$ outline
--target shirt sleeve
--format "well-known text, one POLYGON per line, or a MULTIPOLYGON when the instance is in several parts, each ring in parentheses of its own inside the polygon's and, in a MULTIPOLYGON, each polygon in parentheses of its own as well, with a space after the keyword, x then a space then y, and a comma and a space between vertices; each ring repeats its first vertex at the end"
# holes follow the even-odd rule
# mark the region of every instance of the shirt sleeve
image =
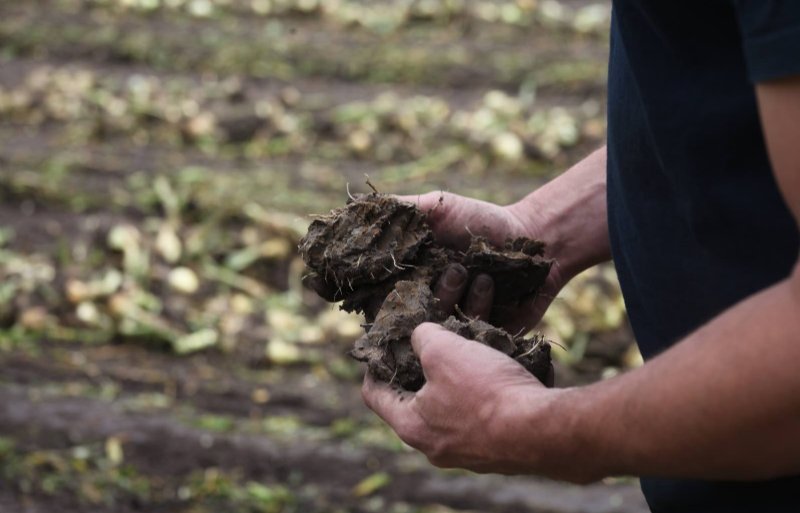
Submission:
POLYGON ((800 0, 734 0, 743 39, 743 48, 750 78, 753 82, 757 82, 800 74, 800 0))

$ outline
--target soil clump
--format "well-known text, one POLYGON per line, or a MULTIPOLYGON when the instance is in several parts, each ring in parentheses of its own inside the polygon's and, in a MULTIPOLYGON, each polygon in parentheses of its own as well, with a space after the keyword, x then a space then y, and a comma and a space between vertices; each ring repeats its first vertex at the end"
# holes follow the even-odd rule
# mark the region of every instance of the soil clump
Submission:
POLYGON ((552 370, 549 344, 541 337, 526 338, 510 334, 488 323, 463 316, 449 316, 439 309, 432 288, 448 265, 459 262, 467 269, 471 278, 483 273, 490 275, 495 283, 494 306, 496 310, 515 306, 538 293, 548 275, 552 262, 544 257, 544 242, 525 238, 509 239, 502 248, 494 247, 485 237, 473 236, 470 246, 463 252, 438 245, 426 220, 427 214, 416 207, 393 196, 377 193, 355 196, 346 205, 314 220, 298 246, 309 271, 304 282, 325 299, 332 302, 341 301, 343 310, 364 314, 366 334, 356 341, 351 357, 366 362, 374 378, 399 385, 407 390, 418 390, 424 383, 422 368, 411 347, 410 338, 412 331, 422 322, 435 322, 462 336, 490 346, 517 360, 543 383, 552 384, 552 370))

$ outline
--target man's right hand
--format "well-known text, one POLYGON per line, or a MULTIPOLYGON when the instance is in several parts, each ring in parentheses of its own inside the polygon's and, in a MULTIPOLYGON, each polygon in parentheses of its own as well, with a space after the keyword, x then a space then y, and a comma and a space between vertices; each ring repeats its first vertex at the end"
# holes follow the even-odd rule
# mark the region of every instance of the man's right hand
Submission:
MULTIPOLYGON (((508 238, 524 237, 537 238, 537 229, 526 223, 513 206, 502 206, 445 192, 431 192, 418 196, 404 196, 399 199, 416 204, 422 211, 427 213, 429 223, 439 244, 460 250, 467 248, 473 235, 484 236, 495 245, 502 246, 508 238)), ((447 268, 435 286, 434 293, 442 310, 450 315, 457 304, 468 317, 489 321, 513 333, 529 330, 539 321, 555 295, 563 285, 558 267, 554 265, 541 292, 536 296, 513 308, 503 309, 493 308, 494 283, 490 276, 482 274, 470 278, 466 269, 458 263, 447 268)))
POLYGON ((504 207, 491 203, 461 196, 452 193, 435 191, 420 195, 400 196, 400 199, 414 204, 428 216, 427 220, 433 231, 439 244, 464 251, 469 245, 472 235, 480 235, 488 238, 493 244, 502 246, 508 237, 529 236, 529 229, 512 207, 504 207))
POLYGON ((530 329, 537 324, 554 297, 569 280, 580 272, 611 257, 607 220, 606 189, 606 149, 601 148, 553 180, 539 188, 517 203, 506 207, 449 193, 433 192, 417 196, 404 196, 400 198, 415 204, 428 215, 428 220, 438 243, 459 250, 466 249, 473 235, 481 235, 497 246, 502 246, 508 238, 525 237, 539 239, 546 242, 545 255, 555 261, 543 288, 537 296, 515 307, 503 310, 492 308, 493 284, 487 275, 469 277, 464 267, 446 270, 433 292, 448 314, 458 304, 467 315, 484 319, 513 333, 530 329))

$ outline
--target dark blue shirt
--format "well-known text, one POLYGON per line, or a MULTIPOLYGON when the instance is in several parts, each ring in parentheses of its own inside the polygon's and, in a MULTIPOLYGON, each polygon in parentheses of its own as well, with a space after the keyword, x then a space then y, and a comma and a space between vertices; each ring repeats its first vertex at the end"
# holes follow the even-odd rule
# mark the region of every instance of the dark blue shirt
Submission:
MULTIPOLYGON (((800 73, 800 0, 614 0, 608 99, 608 201, 612 251, 636 339, 645 358, 652 357, 737 302, 787 277, 798 257, 798 229, 774 182, 756 106, 754 83, 800 73)), ((642 488, 654 513, 800 512, 800 476, 765 482, 734 483, 642 477, 642 488)), ((742 383, 770 377, 741 374, 742 383)))

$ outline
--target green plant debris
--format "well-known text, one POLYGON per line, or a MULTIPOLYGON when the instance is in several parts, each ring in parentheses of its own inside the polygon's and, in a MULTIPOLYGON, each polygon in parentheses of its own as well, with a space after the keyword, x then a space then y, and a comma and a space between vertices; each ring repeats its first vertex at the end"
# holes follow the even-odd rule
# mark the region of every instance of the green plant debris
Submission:
MULTIPOLYGON (((326 212, 367 189, 364 174, 382 191, 400 194, 445 190, 503 204, 514 202, 605 140, 604 98, 610 2, 533 0, 54 0, 38 2, 0 2, 0 239, 0 387, 5 394, 23 393, 26 409, 51 404, 76 411, 75 420, 40 419, 23 432, 4 431, 0 441, 0 478, 7 493, 34 509, 74 511, 142 511, 276 513, 445 513, 473 506, 469 503, 418 504, 403 486, 441 477, 363 406, 358 390, 365 369, 346 354, 364 330, 361 319, 320 301, 300 284, 305 271, 296 249, 314 214, 326 212), (290 468, 281 461, 253 461, 236 448, 241 440, 260 440, 282 451, 365 458, 358 472, 325 471, 308 464, 290 468), (139 427, 163 422, 197 434, 200 445, 185 451, 145 437, 139 427), (131 428, 93 435, 106 420, 79 414, 94 402, 116 412, 131 428)), ((569 384, 607 377, 642 363, 631 340, 615 275, 607 266, 577 277, 555 300, 541 328, 554 341, 553 354, 569 384)))
POLYGON ((221 432, 227 432, 234 428, 235 424, 235 420, 231 418, 217 415, 211 415, 207 414, 202 416, 197 419, 197 426, 208 431, 221 432))
POLYGON ((361 481, 353 488, 352 493, 357 497, 362 497, 370 495, 376 492, 382 488, 390 484, 391 480, 391 476, 384 472, 377 472, 365 478, 361 481))
POLYGON ((143 474, 134 467, 115 459, 122 456, 119 442, 91 445, 81 445, 62 450, 47 450, 27 451, 17 448, 12 439, 2 438, 0 442, 0 474, 6 482, 14 483, 16 489, 22 496, 37 493, 55 497, 68 497, 79 504, 111 507, 134 503, 147 507, 165 501, 174 502, 183 511, 212 512, 220 509, 253 513, 288 513, 297 511, 297 500, 293 492, 285 486, 245 480, 212 467, 185 477, 173 476, 162 478, 143 474))
POLYGON ((72 4, 120 12, 128 10, 145 14, 160 11, 169 10, 199 19, 218 18, 229 16, 255 16, 267 18, 283 18, 297 16, 327 18, 340 24, 344 27, 357 27, 383 34, 399 30, 413 23, 451 23, 471 20, 525 27, 535 24, 571 30, 581 33, 603 35, 610 18, 610 11, 605 4, 591 4, 577 9, 553 0, 539 3, 532 1, 471 2, 444 0, 406 2, 402 1, 381 2, 373 6, 355 1, 317 0, 263 0, 249 1, 211 0, 171 1, 149 0, 72 0, 72 4))
MULTIPOLYGON (((86 127, 86 139, 129 137, 143 145, 155 141, 180 147, 195 146, 205 153, 220 154, 228 147, 274 157, 276 137, 283 141, 279 156, 312 154, 333 147, 349 158, 382 162, 406 162, 388 166, 383 173, 387 183, 431 177, 449 167, 480 156, 492 167, 539 160, 553 161, 562 149, 572 147, 583 138, 596 138, 589 128, 601 111, 589 103, 574 106, 549 108, 538 105, 528 90, 513 96, 499 90, 489 90, 479 102, 457 107, 441 97, 422 95, 402 97, 394 93, 381 93, 369 101, 357 101, 320 108, 291 86, 271 96, 249 94, 242 80, 207 80, 200 84, 193 81, 138 75, 108 77, 90 68, 41 66, 31 70, 15 88, 0 88, 0 115, 21 122, 38 124, 57 122, 86 127), (296 95, 297 101, 286 105, 286 94, 296 95)), ((41 177, 32 171, 16 173, 9 185, 15 189, 53 195, 84 164, 51 159, 52 171, 41 177)), ((187 200, 186 190, 174 190, 168 179, 158 178, 147 183, 151 201, 159 204, 168 219, 173 221, 187 200)), ((562 62, 543 72, 542 84, 586 82, 594 71, 594 61, 585 66, 562 62)))

